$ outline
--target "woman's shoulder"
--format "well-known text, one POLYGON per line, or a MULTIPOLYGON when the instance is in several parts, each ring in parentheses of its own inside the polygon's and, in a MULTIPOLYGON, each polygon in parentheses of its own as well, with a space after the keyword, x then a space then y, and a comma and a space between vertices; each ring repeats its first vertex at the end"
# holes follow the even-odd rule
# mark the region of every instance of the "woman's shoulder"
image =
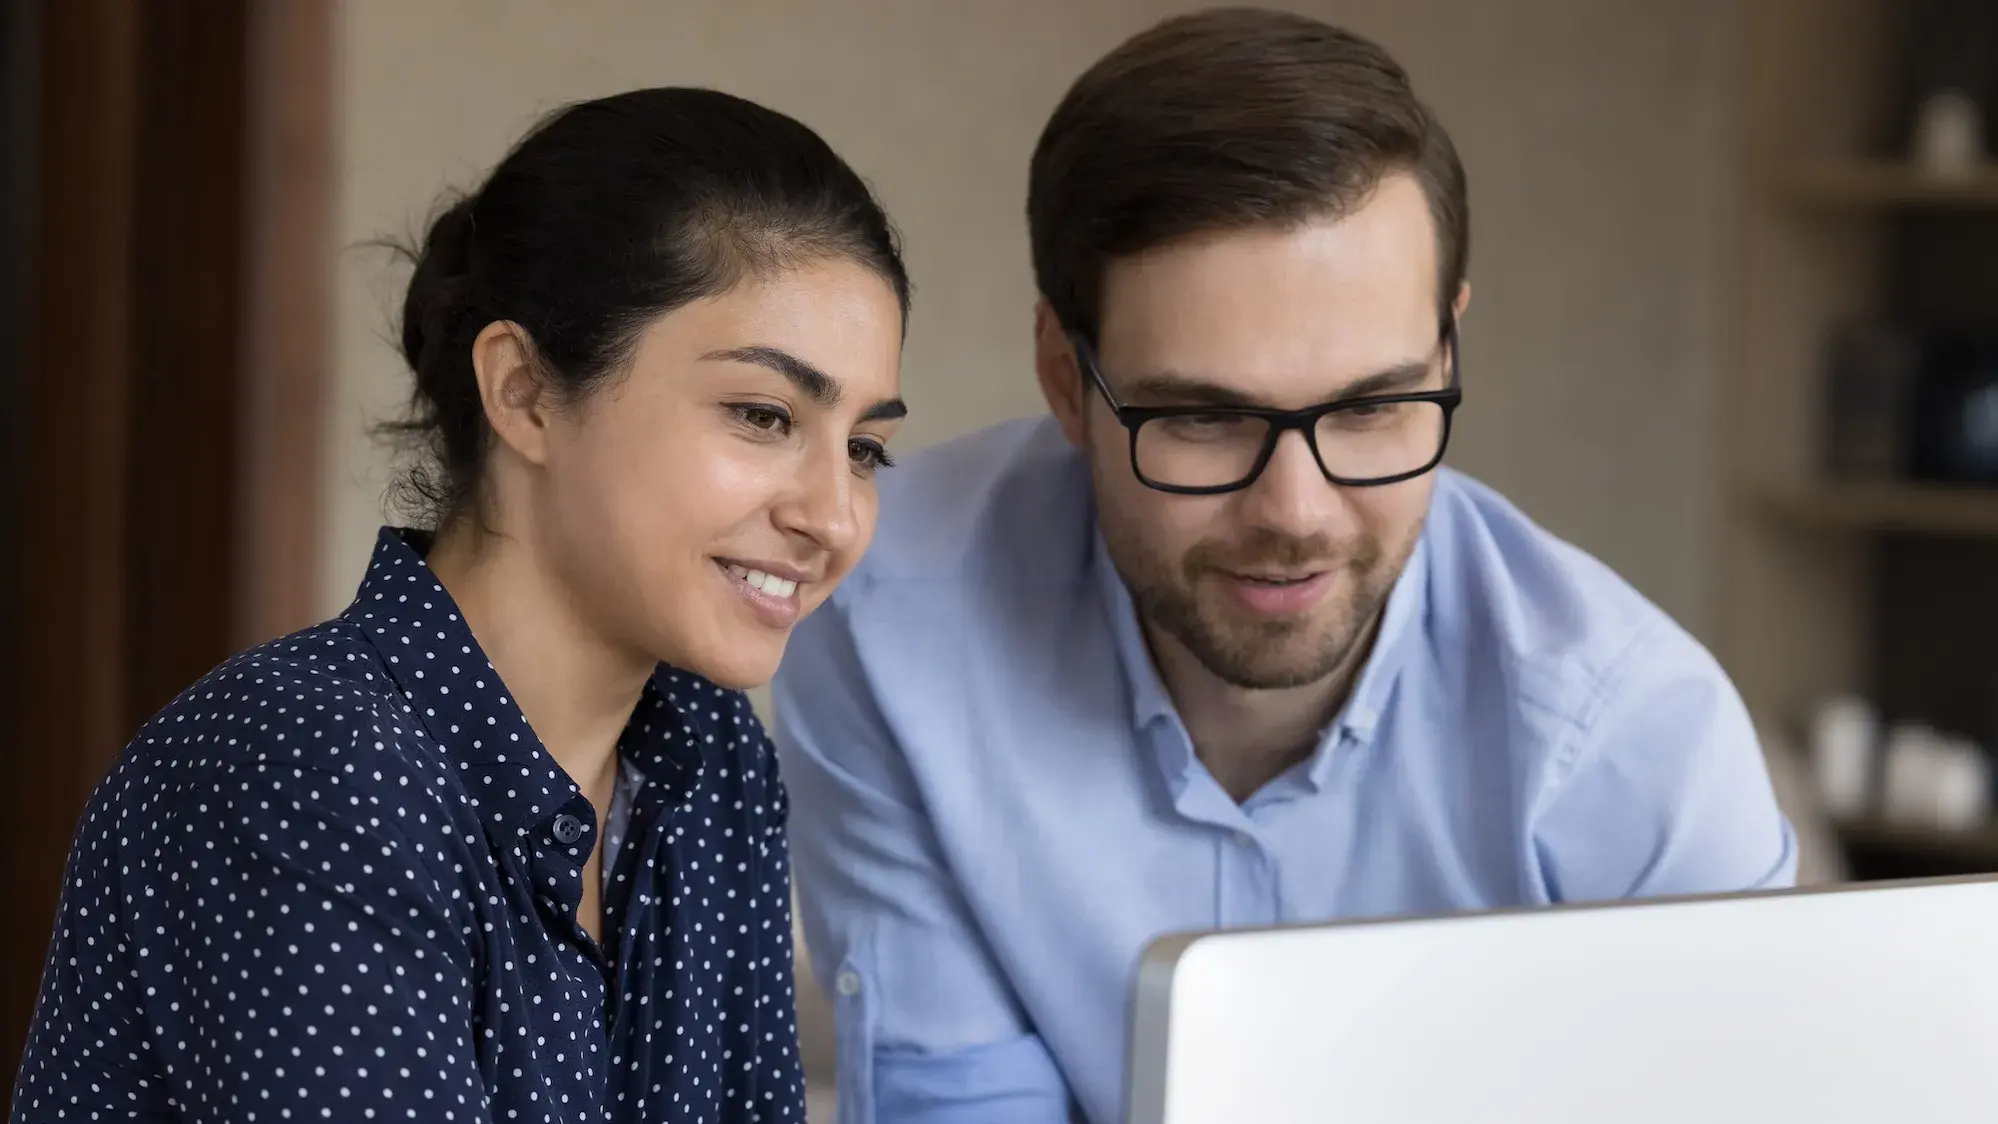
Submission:
POLYGON ((318 806, 331 815, 359 808, 439 805, 424 821, 442 825, 451 773, 439 754, 416 734, 420 724, 361 631, 346 620, 336 619, 240 653, 217 666, 152 717, 135 735, 98 789, 93 809, 126 820, 133 808, 144 807, 147 823, 164 823, 190 810, 179 806, 207 792, 244 791, 243 782, 255 778, 251 788, 302 807, 318 806))
POLYGON ((403 728, 407 706, 359 628, 338 618, 239 653, 218 665, 156 713, 139 732, 131 746, 205 744, 217 758, 236 759, 275 747, 331 746, 375 728, 403 728))

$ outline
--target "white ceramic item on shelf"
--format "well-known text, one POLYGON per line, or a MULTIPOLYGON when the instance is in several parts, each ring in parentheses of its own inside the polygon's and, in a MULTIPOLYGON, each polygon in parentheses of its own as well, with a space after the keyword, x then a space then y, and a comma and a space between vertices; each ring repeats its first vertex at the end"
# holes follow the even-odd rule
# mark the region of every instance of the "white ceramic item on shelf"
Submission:
POLYGON ((1888 819, 1905 824, 1929 826, 1935 822, 1936 794, 1939 789, 1940 735, 1932 728, 1918 723, 1900 723, 1890 728, 1886 738, 1882 811, 1888 819))
POLYGON ((1886 753, 1884 811, 1894 821, 1943 830, 1970 830, 1985 823, 1990 811, 1989 793, 1991 781, 1989 759, 1977 743, 1967 738, 1942 734, 1924 725, 1897 725, 1890 731, 1886 753))
POLYGON ((1936 769, 1938 789, 1935 795, 1936 826, 1952 830, 1970 830, 1984 824, 1989 816, 1991 780, 1989 757, 1977 743, 1966 738, 1948 738, 1942 742, 1936 769))
POLYGON ((1872 801, 1875 746, 1878 738, 1878 720, 1872 707, 1864 699, 1844 695, 1821 704, 1814 719, 1811 741, 1812 770, 1827 814, 1837 817, 1851 817, 1865 813, 1872 801))
POLYGON ((1952 89, 1935 93, 1923 102, 1918 112, 1913 139, 1913 155, 1916 164, 1929 175, 1947 178, 1961 177, 1974 172, 1984 163, 1983 126, 1979 109, 1975 101, 1962 91, 1952 89))

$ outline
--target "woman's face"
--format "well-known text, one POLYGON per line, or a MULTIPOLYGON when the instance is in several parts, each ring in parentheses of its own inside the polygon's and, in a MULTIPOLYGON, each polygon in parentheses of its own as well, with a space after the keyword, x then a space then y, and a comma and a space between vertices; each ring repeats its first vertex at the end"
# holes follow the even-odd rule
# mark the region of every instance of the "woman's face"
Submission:
POLYGON ((735 689, 762 684, 774 675, 793 624, 820 604, 863 555, 877 520, 876 474, 904 409, 898 392, 903 317, 894 290, 879 275, 858 263, 835 259, 754 281, 664 315, 641 334, 630 369, 573 408, 552 414, 530 517, 543 548, 583 616, 614 643, 645 659, 665 661, 735 689))

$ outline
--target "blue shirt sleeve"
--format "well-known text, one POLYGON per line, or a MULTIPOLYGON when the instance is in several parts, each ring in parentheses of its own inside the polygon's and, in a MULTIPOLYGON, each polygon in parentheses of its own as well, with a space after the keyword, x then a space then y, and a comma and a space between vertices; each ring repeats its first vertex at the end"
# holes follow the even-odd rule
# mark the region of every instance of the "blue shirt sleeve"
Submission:
POLYGON ((212 789, 143 808, 94 806, 79 835, 60 911, 50 965, 21 1077, 23 1090, 55 1091, 60 1104, 36 1098, 15 1104, 16 1122, 171 1113, 179 1118, 229 1122, 290 1118, 486 1120, 461 899, 439 877, 445 819, 416 810, 400 817, 360 780, 274 756, 252 756, 212 773, 212 789), (122 817, 148 814, 181 821, 158 834, 169 852, 132 865, 140 884, 121 883, 122 817))
POLYGON ((776 740, 792 795, 791 825, 804 927, 816 974, 831 992, 839 1055, 840 1124, 1061 1124, 1070 1118, 1070 1096, 1049 1051, 1035 1033, 965 906, 924 811, 922 797, 877 703, 836 600, 821 608, 795 630, 774 689, 776 740))
POLYGON ((1590 901, 1787 887, 1794 883, 1798 855, 1793 831, 1779 809, 1753 724, 1738 694, 1712 656, 1675 626, 1664 625, 1639 638, 1618 661, 1591 720, 1581 726, 1565 757, 1567 768, 1553 776, 1534 835, 1549 901, 1590 901))

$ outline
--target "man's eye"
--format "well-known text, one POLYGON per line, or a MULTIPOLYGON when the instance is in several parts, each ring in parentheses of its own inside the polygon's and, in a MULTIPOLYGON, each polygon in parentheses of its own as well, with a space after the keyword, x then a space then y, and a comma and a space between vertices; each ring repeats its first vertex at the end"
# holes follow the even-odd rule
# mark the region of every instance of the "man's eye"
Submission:
POLYGON ((1158 422, 1165 433, 1176 439, 1192 441, 1214 441, 1260 435, 1259 431, 1263 424, 1259 419, 1229 414, 1173 415, 1158 422))

